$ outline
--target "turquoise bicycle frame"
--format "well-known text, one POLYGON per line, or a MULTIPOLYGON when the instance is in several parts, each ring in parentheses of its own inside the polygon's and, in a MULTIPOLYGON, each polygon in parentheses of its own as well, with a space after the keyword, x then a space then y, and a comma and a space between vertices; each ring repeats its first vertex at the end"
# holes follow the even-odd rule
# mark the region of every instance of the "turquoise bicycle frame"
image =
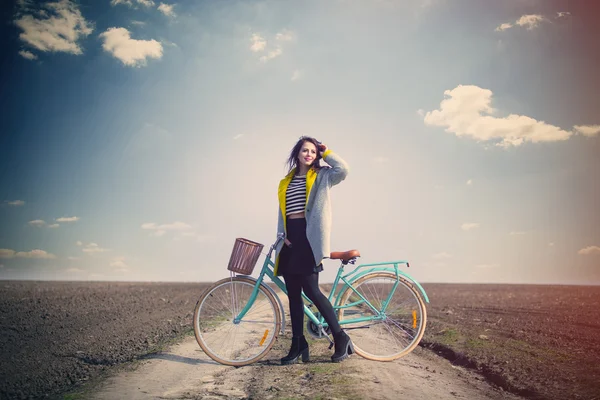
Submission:
MULTIPOLYGON (((339 268, 327 300, 331 302, 335 294, 335 303, 331 303, 335 310, 354 306, 363 302, 375 312, 375 316, 346 319, 340 321, 340 325, 368 321, 385 319, 385 310, 401 278, 416 287, 421 294, 425 302, 429 303, 428 297, 422 286, 409 275, 399 269, 399 265, 405 264, 408 268, 409 264, 406 260, 359 265, 350 272, 343 275, 344 264, 342 263, 339 268), (358 292, 353 292, 360 297, 359 301, 343 306, 338 305, 342 295, 348 287, 352 288, 355 281, 372 272, 384 272, 393 273, 398 279, 385 302, 382 311, 376 308, 358 292), (341 280, 344 285, 339 291, 336 289, 341 280)), ((234 323, 239 323, 243 318, 255 301, 261 286, 270 291, 278 302, 282 318, 280 333, 283 334, 285 327, 284 309, 280 299, 271 287, 264 283, 264 276, 269 277, 273 283, 287 295, 287 291, 284 282, 278 277, 274 275, 274 263, 272 259, 272 253, 283 237, 279 236, 276 242, 271 246, 263 264, 260 274, 256 279, 251 276, 241 275, 256 282, 254 289, 247 304, 234 319, 234 323)), ((321 331, 328 326, 322 315, 317 317, 310 308, 310 301, 303 292, 302 297, 309 302, 309 306, 304 305, 304 313, 321 331)))

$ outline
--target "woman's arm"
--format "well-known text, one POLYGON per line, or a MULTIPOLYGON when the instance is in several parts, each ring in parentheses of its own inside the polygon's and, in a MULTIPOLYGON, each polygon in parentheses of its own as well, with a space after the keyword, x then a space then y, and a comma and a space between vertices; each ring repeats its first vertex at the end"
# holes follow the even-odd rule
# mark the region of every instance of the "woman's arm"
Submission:
POLYGON ((327 170, 329 181, 330 186, 338 184, 346 178, 348 174, 349 170, 348 164, 338 155, 334 153, 323 145, 324 149, 322 153, 322 157, 332 168, 327 170))

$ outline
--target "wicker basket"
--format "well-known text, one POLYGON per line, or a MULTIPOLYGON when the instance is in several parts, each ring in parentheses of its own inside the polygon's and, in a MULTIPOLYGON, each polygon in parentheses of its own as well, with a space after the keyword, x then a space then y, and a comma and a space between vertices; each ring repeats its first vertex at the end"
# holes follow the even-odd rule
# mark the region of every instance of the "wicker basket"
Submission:
POLYGON ((251 275, 263 248, 262 244, 242 238, 236 238, 227 269, 234 272, 246 275, 251 275))

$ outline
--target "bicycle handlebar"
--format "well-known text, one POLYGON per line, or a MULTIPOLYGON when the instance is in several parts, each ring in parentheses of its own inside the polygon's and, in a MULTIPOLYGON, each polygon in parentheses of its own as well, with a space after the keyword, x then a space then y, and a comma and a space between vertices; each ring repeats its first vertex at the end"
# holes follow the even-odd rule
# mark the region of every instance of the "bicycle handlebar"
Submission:
POLYGON ((277 239, 274 244, 271 245, 268 256, 270 257, 272 253, 273 250, 277 248, 281 240, 282 241, 284 239, 285 235, 284 233, 278 233, 277 235, 277 239))

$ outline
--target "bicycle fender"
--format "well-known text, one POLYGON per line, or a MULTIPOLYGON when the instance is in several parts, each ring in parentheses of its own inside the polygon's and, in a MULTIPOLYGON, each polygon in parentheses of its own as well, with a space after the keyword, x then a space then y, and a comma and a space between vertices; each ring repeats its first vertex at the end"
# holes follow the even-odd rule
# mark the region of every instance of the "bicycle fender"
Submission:
MULTIPOLYGON (((347 283, 353 284, 355 281, 368 274, 378 272, 388 272, 396 275, 396 271, 394 268, 385 268, 374 268, 366 271, 362 271, 351 278, 347 283)), ((412 285, 417 287, 422 296, 426 303, 430 303, 428 297, 423 287, 408 274, 402 271, 398 270, 397 273, 410 283, 412 285)), ((336 304, 339 305, 340 297, 350 285, 344 283, 344 287, 339 292, 336 298, 336 304)))
MULTIPOLYGON (((282 301, 281 301, 279 297, 271 287, 267 285, 263 282, 261 282, 261 287, 262 287, 266 289, 271 293, 278 303, 280 310, 281 317, 281 321, 280 334, 283 335, 285 331, 285 323, 286 325, 285 316, 285 312, 282 301)), ((257 279, 251 276, 247 275, 237 275, 237 276, 245 278, 251 280, 255 282, 257 281, 257 279)))

